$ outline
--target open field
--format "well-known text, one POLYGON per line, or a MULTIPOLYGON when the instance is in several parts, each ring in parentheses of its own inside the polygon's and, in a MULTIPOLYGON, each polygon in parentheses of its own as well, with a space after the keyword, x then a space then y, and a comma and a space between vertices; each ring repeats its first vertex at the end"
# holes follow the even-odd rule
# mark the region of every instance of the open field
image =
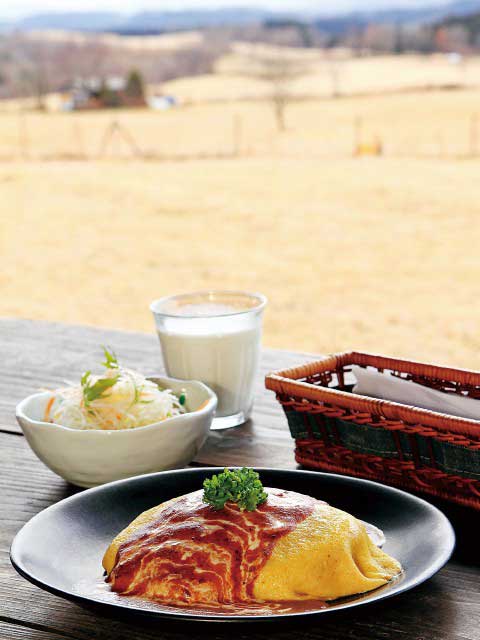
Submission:
POLYGON ((335 93, 346 96, 429 89, 452 87, 472 88, 480 86, 480 56, 471 56, 460 59, 443 54, 425 55, 406 54, 401 56, 385 55, 369 57, 353 57, 347 50, 289 49, 242 43, 236 43, 232 52, 219 59, 216 65, 216 73, 196 77, 173 80, 165 84, 165 90, 185 101, 202 102, 216 100, 237 100, 241 98, 265 98, 271 90, 269 84, 252 76, 256 56, 274 51, 283 59, 297 61, 299 75, 289 86, 289 92, 298 97, 326 98, 335 93))
POLYGON ((123 110, 65 113, 0 113, 0 159, 16 159, 24 157, 35 159, 97 157, 102 149, 107 157, 132 157, 132 146, 119 135, 103 146, 106 132, 112 121, 119 122, 142 154, 152 157, 189 159, 193 156, 238 154, 251 156, 328 157, 351 155, 355 146, 356 124, 361 121, 361 139, 367 142, 379 137, 386 155, 422 157, 466 156, 472 152, 480 154, 480 89, 416 92, 371 97, 313 100, 292 103, 286 110, 287 131, 280 134, 276 131, 271 104, 264 102, 241 101, 222 103, 206 103, 159 112, 144 110, 133 111, 123 110))
MULTIPOLYGON (((459 90, 405 91, 411 78, 445 80, 446 69, 458 74, 460 70, 445 66, 445 57, 414 63, 408 57, 391 60, 356 60, 355 80, 378 90, 396 89, 399 93, 301 100, 287 106, 287 131, 278 134, 269 102, 244 98, 253 85, 233 73, 234 57, 224 59, 217 75, 176 81, 166 88, 194 103, 161 113, 144 110, 77 113, 0 113, 1 314, 151 331, 148 302, 157 295, 213 287, 259 289, 269 297, 265 342, 269 346, 324 352, 353 348, 364 349, 480 368, 478 273, 480 237, 480 89, 473 86, 459 90), (353 158, 355 143, 379 139, 385 156, 353 158), (114 120, 121 129, 109 140, 104 136, 114 120), (431 71, 436 64, 444 71, 431 71)), ((479 63, 469 61, 466 73, 479 63)))
POLYGON ((478 182, 480 160, 455 161, 378 158, 275 158, 271 157, 172 163, 104 161, 100 162, 6 163, 0 164, 2 269, 0 273, 1 314, 95 324, 128 329, 152 330, 147 303, 157 295, 208 287, 237 287, 262 290, 271 299, 266 321, 266 345, 323 352, 352 347, 479 367, 479 331, 480 301, 478 293, 480 230, 480 203, 478 182))
MULTIPOLYGON (((219 58, 214 65, 214 73, 180 78, 149 87, 150 91, 174 95, 183 104, 202 104, 216 102, 235 102, 253 100, 265 100, 271 95, 272 87, 270 83, 256 77, 254 71, 256 57, 268 54, 296 62, 298 74, 288 85, 288 93, 295 99, 323 99, 338 95, 342 97, 369 96, 381 94, 462 88, 467 89, 480 89, 480 56, 457 57, 443 54, 422 55, 406 54, 401 56, 381 55, 370 57, 353 57, 350 51, 341 49, 326 51, 317 49, 276 48, 269 46, 234 42, 231 52, 219 58)), ((68 34, 60 32, 42 33, 42 38, 60 41, 68 37, 73 43, 84 44, 90 41, 103 43, 121 52, 132 51, 171 52, 201 44, 203 36, 198 31, 147 37, 68 34)), ((19 100, 5 100, 0 102, 0 111, 16 111, 21 107, 33 107, 36 98, 19 100)), ((61 108, 61 95, 53 94, 45 99, 48 110, 57 111, 61 108)))

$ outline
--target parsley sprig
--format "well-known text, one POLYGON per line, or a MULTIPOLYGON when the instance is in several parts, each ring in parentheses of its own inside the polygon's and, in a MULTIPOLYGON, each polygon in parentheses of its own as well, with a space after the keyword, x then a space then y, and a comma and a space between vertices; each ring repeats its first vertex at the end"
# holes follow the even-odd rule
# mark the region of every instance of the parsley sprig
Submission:
POLYGON ((218 510, 223 508, 227 502, 231 502, 236 503, 241 510, 254 511, 258 506, 266 501, 268 497, 259 478, 259 474, 252 469, 243 467, 245 468, 232 470, 226 469, 221 473, 206 479, 203 484, 204 491, 203 496, 203 502, 211 505, 214 509, 218 510))

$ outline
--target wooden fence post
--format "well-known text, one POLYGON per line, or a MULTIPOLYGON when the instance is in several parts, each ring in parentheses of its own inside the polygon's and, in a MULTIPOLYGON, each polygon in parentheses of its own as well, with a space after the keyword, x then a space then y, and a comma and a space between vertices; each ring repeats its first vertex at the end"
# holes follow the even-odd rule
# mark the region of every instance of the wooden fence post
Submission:
POLYGON ((27 125, 26 118, 24 111, 22 109, 19 111, 18 128, 18 141, 20 157, 23 159, 27 159, 29 156, 29 141, 27 125))
POLYGON ((83 131, 79 122, 73 122, 73 134, 74 142, 76 145, 78 152, 78 156, 83 159, 86 159, 87 155, 85 151, 83 131))
POLYGON ((362 139, 363 121, 362 116, 356 116, 354 120, 354 143, 353 154, 354 156, 358 155, 358 154, 362 139))
POLYGON ((242 143, 243 123, 241 115, 237 113, 233 118, 233 142, 234 156, 240 156, 242 149, 242 143))
POLYGON ((469 137, 469 155, 472 157, 476 157, 478 152, 478 128, 479 122, 478 113, 473 113, 470 118, 469 137))
POLYGON ((134 156, 143 157, 143 153, 137 144, 132 134, 128 131, 124 125, 122 125, 114 119, 108 126, 105 131, 100 144, 99 157, 104 156, 110 142, 116 134, 124 140, 130 148, 134 156))

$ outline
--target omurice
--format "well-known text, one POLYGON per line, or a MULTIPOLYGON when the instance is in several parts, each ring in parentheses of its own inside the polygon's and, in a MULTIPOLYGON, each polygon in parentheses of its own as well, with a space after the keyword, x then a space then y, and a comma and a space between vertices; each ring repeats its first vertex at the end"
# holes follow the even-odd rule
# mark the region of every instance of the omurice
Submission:
POLYGON ((312 497, 291 491, 263 487, 257 473, 250 469, 226 470, 222 473, 206 480, 203 491, 196 491, 165 502, 141 514, 112 541, 103 558, 103 564, 111 589, 120 595, 145 597, 165 605, 194 608, 288 602, 327 601, 370 591, 386 584, 402 572, 401 564, 374 544, 364 524, 351 515, 312 497))

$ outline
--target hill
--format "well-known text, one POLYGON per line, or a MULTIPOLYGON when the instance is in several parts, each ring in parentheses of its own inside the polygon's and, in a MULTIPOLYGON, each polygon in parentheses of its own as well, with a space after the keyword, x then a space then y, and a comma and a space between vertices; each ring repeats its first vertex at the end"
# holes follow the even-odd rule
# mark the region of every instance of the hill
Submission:
POLYGON ((20 30, 49 30, 53 29, 79 31, 109 31, 114 30, 122 24, 124 17, 120 14, 109 12, 103 12, 92 11, 88 12, 54 12, 33 14, 17 22, 14 26, 20 30))
POLYGON ((426 24, 446 19, 450 16, 462 16, 467 20, 469 15, 480 10, 480 0, 457 0, 442 6, 420 6, 413 8, 394 8, 386 10, 368 11, 358 11, 330 17, 318 17, 315 21, 315 25, 324 32, 334 35, 341 35, 354 28, 362 28, 370 24, 394 24, 399 25, 426 24))
POLYGON ((480 11, 468 16, 463 16, 457 15, 446 18, 436 25, 438 28, 445 27, 460 27, 465 30, 468 35, 468 40, 470 45, 478 44, 480 40, 480 11))
POLYGON ((327 33, 336 35, 344 33, 353 27, 364 26, 371 23, 380 24, 403 24, 428 23, 442 20, 450 16, 464 16, 480 10, 480 0, 454 0, 449 3, 435 6, 422 4, 411 8, 394 8, 386 10, 360 10, 349 13, 339 12, 333 15, 327 15, 321 9, 301 10, 289 9, 282 11, 270 11, 261 9, 240 7, 211 9, 166 11, 142 11, 129 15, 113 12, 45 12, 31 15, 11 25, 14 29, 25 30, 61 29, 66 30, 105 31, 121 33, 152 33, 224 26, 237 26, 262 23, 288 18, 315 24, 319 28, 327 33))

